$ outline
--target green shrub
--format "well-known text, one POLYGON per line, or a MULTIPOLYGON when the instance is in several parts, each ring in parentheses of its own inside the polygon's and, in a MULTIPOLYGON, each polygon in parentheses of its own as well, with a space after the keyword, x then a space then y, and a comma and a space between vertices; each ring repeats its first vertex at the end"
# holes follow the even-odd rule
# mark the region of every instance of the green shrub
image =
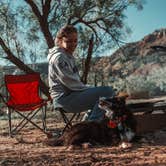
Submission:
POLYGON ((129 94, 133 92, 149 92, 150 97, 151 96, 154 96, 164 94, 166 94, 166 67, 162 67, 164 68, 156 68, 152 69, 148 75, 131 75, 125 79, 115 79, 113 86, 119 91, 127 91, 129 94))

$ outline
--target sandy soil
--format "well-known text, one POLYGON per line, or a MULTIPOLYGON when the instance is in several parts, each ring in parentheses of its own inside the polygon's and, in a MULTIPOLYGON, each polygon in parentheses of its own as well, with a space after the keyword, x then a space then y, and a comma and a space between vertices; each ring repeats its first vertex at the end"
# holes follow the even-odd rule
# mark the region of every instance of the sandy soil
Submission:
MULTIPOLYGON (((19 134, 12 138, 7 135, 6 121, 2 121, 6 124, 2 125, 6 127, 1 127, 0 138, 0 166, 113 166, 150 166, 166 166, 166 129, 164 129, 142 135, 142 137, 139 141, 134 143, 132 147, 128 149, 122 149, 118 146, 110 147, 106 147, 102 146, 85 149, 80 149, 70 150, 66 147, 51 147, 45 144, 46 135, 37 129, 33 127, 26 128, 19 134)), ((56 123, 50 119, 49 121, 48 128, 53 129, 58 127, 59 128, 64 124, 60 123, 56 123)))

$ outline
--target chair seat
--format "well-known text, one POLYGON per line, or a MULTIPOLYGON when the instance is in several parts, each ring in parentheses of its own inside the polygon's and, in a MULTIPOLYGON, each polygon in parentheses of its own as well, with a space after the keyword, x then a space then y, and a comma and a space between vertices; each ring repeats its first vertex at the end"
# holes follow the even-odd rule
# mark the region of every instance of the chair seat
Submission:
POLYGON ((38 103, 28 104, 16 104, 18 105, 14 104, 12 104, 10 103, 12 102, 8 103, 8 107, 10 107, 17 110, 24 112, 27 111, 34 110, 41 107, 42 106, 46 105, 48 103, 44 100, 40 100, 42 101, 38 103))

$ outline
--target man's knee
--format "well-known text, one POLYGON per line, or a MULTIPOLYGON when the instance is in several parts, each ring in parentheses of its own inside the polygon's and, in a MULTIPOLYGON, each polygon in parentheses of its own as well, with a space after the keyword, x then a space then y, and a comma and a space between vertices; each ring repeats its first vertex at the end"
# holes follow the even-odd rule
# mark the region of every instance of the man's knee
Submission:
POLYGON ((113 88, 108 86, 104 86, 106 87, 101 87, 100 90, 102 95, 106 97, 109 96, 107 97, 111 96, 114 96, 115 94, 115 92, 113 88))

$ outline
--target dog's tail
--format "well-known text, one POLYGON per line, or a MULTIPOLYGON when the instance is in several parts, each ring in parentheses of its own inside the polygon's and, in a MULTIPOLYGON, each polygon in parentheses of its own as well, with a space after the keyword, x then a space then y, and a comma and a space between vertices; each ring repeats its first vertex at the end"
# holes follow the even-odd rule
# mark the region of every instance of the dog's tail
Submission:
POLYGON ((62 136, 58 138, 47 138, 49 139, 45 140, 45 144, 51 146, 63 146, 63 141, 64 143, 63 138, 62 136))

